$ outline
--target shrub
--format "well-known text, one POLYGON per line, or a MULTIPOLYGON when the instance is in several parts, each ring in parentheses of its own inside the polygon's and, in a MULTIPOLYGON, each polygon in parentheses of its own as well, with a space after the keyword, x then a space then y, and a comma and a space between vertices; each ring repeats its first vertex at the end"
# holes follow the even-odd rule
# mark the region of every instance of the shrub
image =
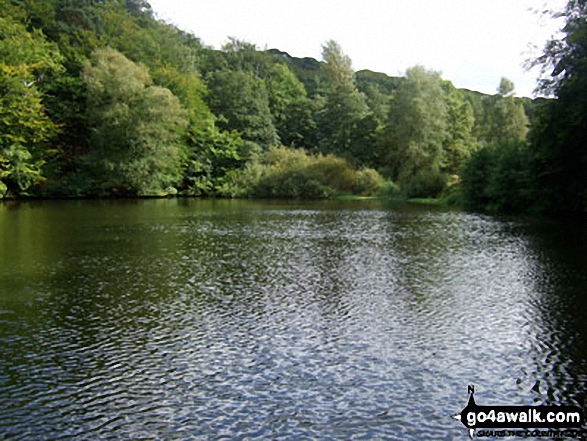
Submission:
POLYGON ((516 212, 528 210, 535 203, 532 189, 536 188, 529 166, 532 160, 530 152, 524 142, 514 142, 497 145, 490 145, 474 153, 464 168, 462 175, 463 200, 468 208, 503 212, 516 212))
POLYGON ((399 188, 393 181, 389 180, 384 185, 381 189, 380 192, 380 196, 386 198, 395 199, 402 198, 402 196, 401 192, 399 188))
POLYGON ((333 197, 343 192, 354 192, 358 194, 376 194, 383 185, 384 181, 375 170, 366 169, 358 172, 349 165, 345 160, 332 155, 309 155, 304 149, 294 149, 283 147, 269 149, 260 159, 260 162, 249 164, 239 182, 246 189, 245 193, 252 197, 275 198, 307 198, 316 199, 333 197))
POLYGON ((447 181, 447 175, 438 171, 430 170, 425 170, 417 173, 409 179, 406 183, 402 185, 402 190, 407 197, 412 198, 435 198, 439 196, 445 188, 447 181))
POLYGON ((354 186, 357 172, 349 166, 346 160, 337 157, 331 154, 324 156, 315 156, 308 166, 308 173, 315 179, 335 189, 339 192, 352 191, 354 186))
POLYGON ((442 199, 444 199, 447 205, 454 206, 460 206, 464 205, 464 201, 462 189, 460 185, 453 185, 446 187, 442 194, 442 199))
POLYGON ((386 184, 386 182, 380 174, 376 170, 365 168, 367 169, 362 169, 357 172, 354 185, 354 192, 360 195, 367 196, 374 196, 379 194, 386 184))

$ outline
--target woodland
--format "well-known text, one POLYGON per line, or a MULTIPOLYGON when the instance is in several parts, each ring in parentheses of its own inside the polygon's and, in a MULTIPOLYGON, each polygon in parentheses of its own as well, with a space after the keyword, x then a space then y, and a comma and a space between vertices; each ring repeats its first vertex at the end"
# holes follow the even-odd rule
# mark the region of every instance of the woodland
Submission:
POLYGON ((587 203, 587 7, 584 1, 572 0, 558 14, 566 19, 561 39, 549 41, 540 57, 530 63, 543 69, 536 91, 549 98, 518 98, 512 81, 502 77, 493 96, 458 88, 436 72, 417 65, 398 78, 367 70, 354 71, 351 60, 335 40, 323 43, 321 60, 293 57, 279 49, 260 50, 255 44, 232 38, 219 51, 203 44, 199 38, 157 18, 148 3, 137 0, 0 0, 0 198, 63 198, 187 196, 273 198, 328 198, 348 195, 405 198, 434 198, 469 209, 496 212, 585 212, 587 203))

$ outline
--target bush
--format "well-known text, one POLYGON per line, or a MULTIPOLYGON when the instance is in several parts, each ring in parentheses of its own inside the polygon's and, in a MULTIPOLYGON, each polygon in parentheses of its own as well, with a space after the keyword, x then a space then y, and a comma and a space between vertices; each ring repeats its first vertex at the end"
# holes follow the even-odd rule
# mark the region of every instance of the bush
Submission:
POLYGON ((446 204, 452 206, 460 206, 464 205, 464 201, 462 189, 460 185, 453 185, 451 186, 447 186, 443 192, 441 198, 445 200, 446 204))
POLYGON ((490 145, 474 153, 466 165, 462 173, 462 186, 464 203, 469 208, 497 212, 516 212, 525 211, 531 208, 535 202, 532 189, 536 188, 531 172, 531 154, 524 142, 515 142, 498 145, 490 145))
POLYGON ((378 172, 372 169, 362 169, 356 172, 356 176, 353 190, 357 194, 365 196, 377 196, 385 186, 386 182, 378 172))
POLYGON ((389 180, 384 185, 381 189, 380 192, 380 196, 385 198, 396 199, 401 198, 403 197, 399 188, 393 181, 389 180))
POLYGON ((246 187, 243 186, 244 178, 244 173, 242 169, 228 171, 222 178, 220 178, 216 181, 215 192, 215 196, 229 198, 238 198, 247 196, 247 192, 246 187))
POLYGON ((329 198, 344 192, 354 192, 358 194, 376 194, 385 182, 376 171, 368 169, 357 171, 352 168, 345 160, 332 155, 309 155, 304 149, 294 149, 283 147, 269 149, 260 159, 260 162, 250 164, 240 178, 239 185, 246 189, 243 194, 254 197, 267 198, 303 198, 316 199, 329 198))
POLYGON ((308 171, 312 177, 326 185, 330 186, 339 192, 351 192, 355 184, 357 172, 349 166, 346 160, 337 157, 331 154, 325 156, 321 156, 314 157, 308 167, 308 171))
POLYGON ((402 187, 403 193, 409 198, 434 198, 439 197, 446 185, 447 181, 447 175, 438 171, 430 170, 425 170, 417 173, 408 180, 402 187))
POLYGON ((335 195, 335 190, 310 177, 305 174, 300 170, 292 170, 287 173, 271 172, 263 174, 257 183, 251 187, 248 193, 249 196, 263 198, 298 198, 319 199, 331 197, 335 195))

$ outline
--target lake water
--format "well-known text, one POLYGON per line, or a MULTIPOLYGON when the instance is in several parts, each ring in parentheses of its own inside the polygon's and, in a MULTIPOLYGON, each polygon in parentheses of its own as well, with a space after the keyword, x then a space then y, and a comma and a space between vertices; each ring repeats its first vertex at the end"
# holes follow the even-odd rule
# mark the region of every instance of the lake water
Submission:
POLYGON ((49 201, 0 204, 0 439, 26 440, 466 440, 467 431, 453 416, 467 404, 467 385, 474 385, 478 405, 582 404, 587 388, 587 228, 583 222, 491 217, 425 206, 389 205, 379 201, 301 203, 171 199, 123 201, 49 201))

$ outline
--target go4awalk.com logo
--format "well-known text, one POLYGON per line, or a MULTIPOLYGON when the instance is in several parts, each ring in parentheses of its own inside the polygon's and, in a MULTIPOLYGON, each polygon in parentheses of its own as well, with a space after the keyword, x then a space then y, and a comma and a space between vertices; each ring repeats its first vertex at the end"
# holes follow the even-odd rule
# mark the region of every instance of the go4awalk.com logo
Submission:
POLYGON ((583 411, 578 406, 482 406, 476 404, 474 396, 474 386, 468 386, 469 400, 465 408, 453 417, 458 420, 468 429, 471 439, 475 434, 477 429, 494 429, 476 432, 478 436, 507 437, 511 436, 530 437, 579 437, 584 433, 581 429, 585 422, 583 411))

